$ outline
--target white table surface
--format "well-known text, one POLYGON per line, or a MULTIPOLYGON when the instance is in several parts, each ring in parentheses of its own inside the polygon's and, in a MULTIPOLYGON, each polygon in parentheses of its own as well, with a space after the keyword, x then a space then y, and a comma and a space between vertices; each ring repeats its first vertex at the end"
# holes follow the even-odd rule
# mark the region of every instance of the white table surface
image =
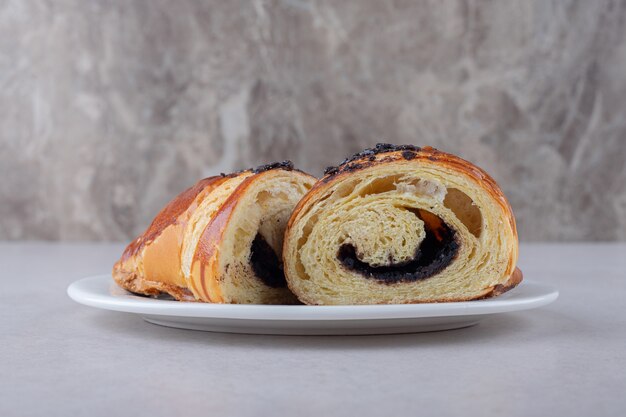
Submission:
POLYGON ((128 416, 222 415, 273 416, 284 414, 303 416, 459 415, 464 416, 626 416, 626 244, 522 245, 520 265, 527 278, 556 285, 562 294, 555 303, 541 309, 495 316, 472 328, 435 333, 383 336, 322 337, 264 336, 205 333, 155 326, 131 314, 101 311, 76 304, 65 295, 66 286, 81 277, 107 272, 123 248, 120 244, 0 243, 0 416, 128 416))

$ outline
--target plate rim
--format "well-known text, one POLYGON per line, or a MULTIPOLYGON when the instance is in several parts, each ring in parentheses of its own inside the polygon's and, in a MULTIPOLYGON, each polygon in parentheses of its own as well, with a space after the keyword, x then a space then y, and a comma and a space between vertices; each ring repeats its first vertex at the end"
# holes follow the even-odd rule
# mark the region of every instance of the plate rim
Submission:
POLYGON ((312 320, 321 321, 393 319, 410 319, 475 315, 485 315, 526 310, 541 307, 554 302, 559 296, 559 290, 552 285, 525 280, 516 288, 498 297, 480 300, 458 302, 407 304, 355 305, 324 306, 239 304, 220 304, 185 302, 144 298, 125 291, 119 287, 113 287, 126 293, 118 295, 111 294, 111 285, 116 285, 109 274, 99 274, 76 280, 68 286, 67 293, 70 298, 80 304, 101 309, 144 315, 214 319, 272 320, 291 321, 312 320), (100 292, 92 290, 95 285, 107 285, 108 290, 100 292), (524 290, 530 294, 523 294, 524 290))

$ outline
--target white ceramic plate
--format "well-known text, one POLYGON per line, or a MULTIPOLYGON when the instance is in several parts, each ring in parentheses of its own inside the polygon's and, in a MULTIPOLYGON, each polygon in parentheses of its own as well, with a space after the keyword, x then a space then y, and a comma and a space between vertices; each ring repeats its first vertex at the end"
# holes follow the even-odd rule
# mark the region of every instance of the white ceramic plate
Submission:
POLYGON ((68 286, 68 295, 77 302, 89 306, 110 310, 139 314, 148 322, 165 326, 197 330, 234 333, 265 334, 308 335, 387 334, 421 332, 461 328, 475 325, 482 319, 495 314, 532 309, 546 305, 556 300, 559 291, 548 285, 525 281, 518 287, 496 298, 469 302, 391 305, 331 306, 243 305, 213 304, 175 301, 137 296, 122 289, 115 284, 110 275, 100 275, 79 280, 68 286))

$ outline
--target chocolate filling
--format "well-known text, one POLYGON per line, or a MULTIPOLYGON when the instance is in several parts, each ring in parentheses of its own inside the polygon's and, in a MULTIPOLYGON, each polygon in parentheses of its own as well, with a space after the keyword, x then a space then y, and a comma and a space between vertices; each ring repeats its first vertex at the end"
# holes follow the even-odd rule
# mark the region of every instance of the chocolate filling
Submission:
POLYGON ((380 282, 390 284, 400 282, 410 282, 428 278, 438 273, 449 265, 458 253, 459 245, 455 238, 455 232, 444 222, 432 213, 422 210, 415 210, 416 215, 424 221, 426 236, 418 247, 412 260, 407 262, 395 263, 384 266, 372 266, 360 260, 357 255, 357 249, 351 244, 344 244, 338 249, 337 258, 347 268, 361 274, 367 278, 373 278, 380 282))
POLYGON ((283 266, 277 255, 261 234, 257 234, 251 245, 251 254, 250 263, 256 276, 268 286, 274 288, 286 287, 286 280, 284 275, 283 266))

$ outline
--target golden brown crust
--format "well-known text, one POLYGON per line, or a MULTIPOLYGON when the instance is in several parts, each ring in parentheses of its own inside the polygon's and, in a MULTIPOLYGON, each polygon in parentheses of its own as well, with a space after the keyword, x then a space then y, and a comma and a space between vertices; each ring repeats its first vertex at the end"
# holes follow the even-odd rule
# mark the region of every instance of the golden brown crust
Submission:
POLYGON ((181 214, 187 211, 198 195, 208 187, 214 187, 223 181, 225 177, 219 176, 204 178, 194 185, 178 195, 172 200, 159 212, 150 225, 142 235, 129 244, 123 254, 121 259, 124 260, 139 253, 147 244, 155 239, 169 226, 175 223, 181 214))
POLYGON ((187 288, 161 282, 145 280, 144 278, 133 271, 127 271, 117 268, 115 270, 114 279, 119 286, 133 293, 149 296, 156 297, 164 293, 168 294, 179 301, 195 301, 193 294, 187 288))
MULTIPOLYGON (((217 176, 203 179, 177 196, 160 211, 145 232, 129 244, 123 253, 120 260, 113 267, 112 275, 117 284, 131 292, 146 295, 155 296, 164 291, 179 300, 188 300, 190 292, 181 285, 155 280, 145 271, 156 270, 176 271, 171 274, 180 272, 180 260, 177 252, 169 253, 164 256, 154 259, 155 264, 144 265, 144 254, 148 246, 157 243, 163 246, 176 247, 180 250, 181 236, 185 226, 185 220, 193 211, 197 205, 197 200, 208 194, 213 189, 226 180, 227 176, 217 176), (164 238, 162 242, 157 241, 163 234, 172 235, 164 238), (171 233, 166 233, 171 228, 177 228, 171 233)), ((176 281, 180 282, 184 280, 181 275, 176 281)))

